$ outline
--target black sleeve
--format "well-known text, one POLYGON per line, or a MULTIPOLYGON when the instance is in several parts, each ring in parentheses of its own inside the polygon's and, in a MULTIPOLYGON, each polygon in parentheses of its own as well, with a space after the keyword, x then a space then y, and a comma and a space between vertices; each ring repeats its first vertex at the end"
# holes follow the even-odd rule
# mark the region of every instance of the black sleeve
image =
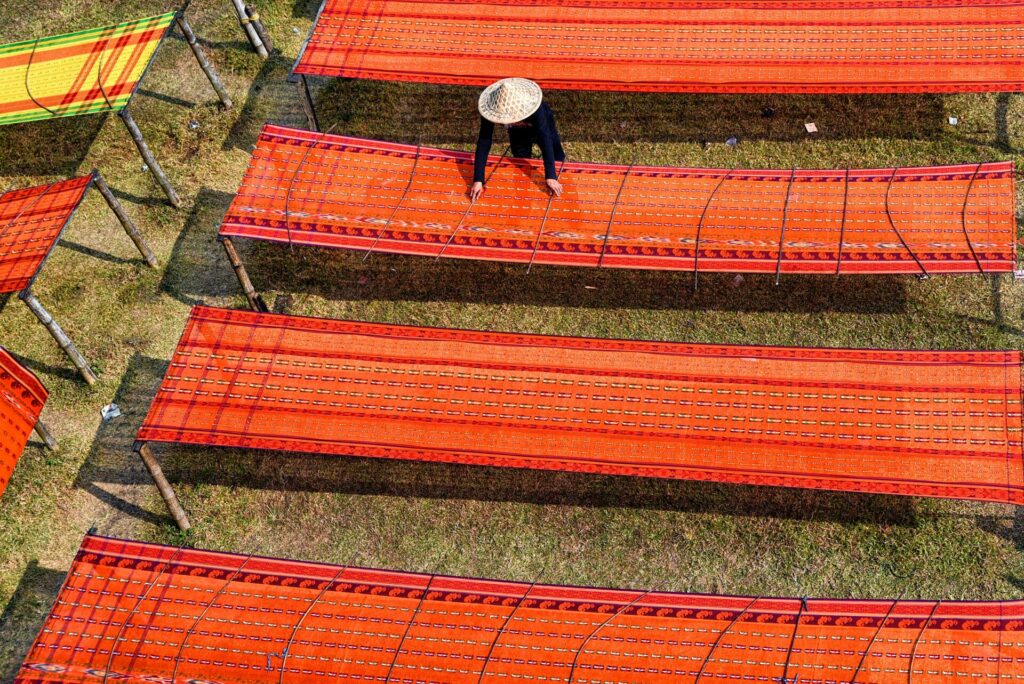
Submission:
POLYGON ((544 164, 546 179, 557 179, 554 150, 554 131, 552 125, 553 117, 547 104, 543 103, 538 111, 533 115, 538 144, 540 148, 544 164))
POLYGON ((484 182, 488 156, 492 146, 492 141, 494 129, 494 123, 482 117, 480 118, 480 129, 476 147, 473 182, 484 182))

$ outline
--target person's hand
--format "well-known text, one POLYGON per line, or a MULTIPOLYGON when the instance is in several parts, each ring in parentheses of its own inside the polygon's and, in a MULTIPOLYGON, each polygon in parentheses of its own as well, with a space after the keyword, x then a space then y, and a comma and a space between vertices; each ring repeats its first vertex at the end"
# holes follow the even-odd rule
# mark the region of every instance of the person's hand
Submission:
POLYGON ((482 195, 484 188, 483 182, 474 182, 471 187, 469 194, 471 201, 475 201, 482 195))
POLYGON ((561 183, 556 179, 547 179, 546 183, 551 192, 557 197, 561 196, 563 191, 563 187, 561 183))

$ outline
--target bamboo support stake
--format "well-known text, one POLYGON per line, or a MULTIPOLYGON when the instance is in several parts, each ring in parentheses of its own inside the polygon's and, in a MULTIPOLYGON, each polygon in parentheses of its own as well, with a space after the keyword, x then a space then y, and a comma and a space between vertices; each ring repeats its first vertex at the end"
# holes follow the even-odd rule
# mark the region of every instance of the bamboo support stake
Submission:
POLYGON ((19 296, 37 318, 47 329, 54 338, 60 347, 71 360, 89 385, 95 384, 97 378, 85 359, 67 335, 48 312, 29 290, 23 290, 19 296))
POLYGON ((181 202, 179 197, 162 169, 151 152, 127 107, 120 111, 119 115, 126 127, 141 156, 158 183, 164 191, 171 205, 176 208, 180 206, 181 202))
POLYGON ((245 12, 248 19, 268 52, 273 52, 273 44, 272 39, 261 20, 259 14, 254 8, 249 5, 245 5, 245 12))
POLYGON ((178 26, 201 68, 226 109, 232 108, 233 103, 218 75, 199 43, 193 30, 183 13, 179 13, 176 20, 178 26))
POLYGON ((191 525, 187 515, 179 502, 173 489, 147 443, 141 443, 136 449, 155 483, 174 521, 183 532, 190 529, 191 525))
POLYGON ((254 311, 266 313, 269 310, 260 294, 256 292, 253 286, 245 268, 232 241, 228 236, 220 238, 231 265, 234 270, 243 291, 251 307, 254 311))
POLYGON ((48 449, 52 451, 57 449, 58 443, 47 426, 41 421, 37 421, 34 427, 36 433, 44 443, 48 449))
POLYGON ((127 234, 133 242, 149 266, 154 268, 158 266, 157 259, 132 220, 128 217, 119 201, 110 189, 98 171, 94 170, 94 182, 97 188, 106 201, 108 205, 116 216, 127 234))
POLYGON ((319 132, 320 128, 312 96, 305 76, 300 76, 298 80, 297 86, 299 90, 302 107, 306 115, 309 129, 314 132, 319 132))
POLYGON ((243 0, 232 0, 239 22, 247 36, 249 41, 259 56, 265 59, 269 56, 267 48, 263 43, 252 22, 246 12, 243 0))

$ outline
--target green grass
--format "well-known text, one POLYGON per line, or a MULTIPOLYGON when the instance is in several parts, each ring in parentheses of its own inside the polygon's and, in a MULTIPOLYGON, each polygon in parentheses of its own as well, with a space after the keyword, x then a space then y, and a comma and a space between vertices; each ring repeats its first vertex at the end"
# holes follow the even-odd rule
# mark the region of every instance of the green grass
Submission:
MULTIPOLYGON (((320 560, 530 580, 756 594, 978 598, 1019 596, 1024 585, 1024 518, 1005 506, 365 460, 316 458, 164 447, 156 450, 195 524, 189 544, 320 560)), ((159 270, 146 269, 97 194, 88 199, 39 279, 36 292, 102 375, 96 388, 85 388, 47 334, 15 298, 0 315, 0 340, 35 369, 52 392, 44 416, 62 442, 56 454, 30 444, 0 505, 0 681, 9 680, 29 645, 86 529, 156 541, 179 541, 155 489, 129 448, 192 303, 243 306, 232 274, 215 240, 215 229, 240 179, 262 121, 303 124, 294 88, 283 81, 315 10, 312 3, 258 2, 282 54, 264 64, 245 47, 226 0, 196 0, 192 19, 237 104, 224 113, 183 42, 168 40, 131 108, 185 203, 179 212, 166 206, 117 119, 92 117, 0 128, 0 190, 100 168, 162 260, 159 270), (126 415, 102 426, 98 410, 115 399, 126 415)), ((394 322, 532 332, 694 341, 898 348, 1022 348, 1024 285, 973 277, 785 278, 777 288, 769 277, 704 276, 697 294, 684 274, 520 267, 375 255, 366 263, 353 254, 243 244, 250 274, 269 302, 288 294, 292 313, 394 322)), ((1019 96, 707 97, 552 92, 570 159, 727 167, 866 167, 1009 159, 1024 163, 1024 98, 1019 96), (803 122, 816 121, 820 135, 806 135, 803 122), (735 150, 722 143, 732 134, 741 139, 735 150), (760 111, 769 104, 778 112, 769 120, 760 111)), ((476 119, 473 89, 347 81, 329 83, 318 92, 322 122, 340 133, 466 148, 472 143, 476 119)), ((6 0, 0 10, 0 42, 79 29, 169 9, 149 0, 6 0)))

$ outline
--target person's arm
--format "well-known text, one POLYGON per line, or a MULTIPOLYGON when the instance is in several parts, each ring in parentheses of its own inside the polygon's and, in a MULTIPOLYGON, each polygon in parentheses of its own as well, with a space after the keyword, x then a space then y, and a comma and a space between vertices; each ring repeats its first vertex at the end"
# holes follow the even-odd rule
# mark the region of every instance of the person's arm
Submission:
POLYGON ((554 125, 553 116, 547 104, 542 104, 541 108, 533 115, 534 119, 533 123, 535 127, 538 143, 541 149, 545 171, 546 185, 555 196, 561 196, 563 188, 559 181, 555 164, 556 162, 554 148, 554 125))
POLYGON ((542 155, 545 171, 545 178, 549 180, 557 180, 556 162, 554 152, 553 130, 551 124, 551 115, 549 107, 544 103, 533 116, 534 118, 533 124, 535 128, 538 142, 542 155))
POLYGON ((494 127, 494 123, 482 117, 480 118, 480 130, 476 146, 473 183, 484 183, 486 176, 486 168, 488 157, 492 147, 494 127))

